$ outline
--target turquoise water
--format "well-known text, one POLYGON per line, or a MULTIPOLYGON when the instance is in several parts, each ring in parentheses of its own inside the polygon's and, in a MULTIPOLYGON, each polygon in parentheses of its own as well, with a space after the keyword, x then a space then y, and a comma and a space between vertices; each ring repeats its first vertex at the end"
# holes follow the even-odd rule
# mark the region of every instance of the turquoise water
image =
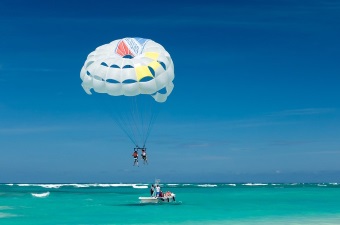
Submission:
POLYGON ((170 190, 176 194, 176 203, 142 204, 138 201, 138 196, 148 196, 150 184, 0 184, 0 224, 138 224, 264 224, 340 224, 340 184, 334 183, 321 184, 162 184, 162 191, 170 190))

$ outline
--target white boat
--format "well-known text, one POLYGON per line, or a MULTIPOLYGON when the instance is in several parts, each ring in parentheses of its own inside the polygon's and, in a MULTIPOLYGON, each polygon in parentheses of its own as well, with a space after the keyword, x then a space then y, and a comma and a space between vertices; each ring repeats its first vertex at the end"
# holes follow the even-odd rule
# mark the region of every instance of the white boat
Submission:
POLYGON ((159 201, 157 197, 139 197, 140 202, 143 203, 158 203, 158 201, 159 201))
POLYGON ((149 197, 139 197, 140 202, 143 203, 151 203, 168 202, 175 202, 175 197, 177 196, 173 193, 171 193, 167 195, 162 197, 157 197, 153 196, 149 197))
MULTIPOLYGON (((160 196, 155 196, 156 193, 154 191, 154 195, 149 197, 139 197, 140 203, 151 203, 168 202, 174 202, 177 200, 175 199, 176 195, 175 194, 169 191, 165 192, 167 193, 160 193, 160 196)), ((160 180, 158 179, 156 179, 155 182, 155 188, 158 184, 159 185, 160 180)))

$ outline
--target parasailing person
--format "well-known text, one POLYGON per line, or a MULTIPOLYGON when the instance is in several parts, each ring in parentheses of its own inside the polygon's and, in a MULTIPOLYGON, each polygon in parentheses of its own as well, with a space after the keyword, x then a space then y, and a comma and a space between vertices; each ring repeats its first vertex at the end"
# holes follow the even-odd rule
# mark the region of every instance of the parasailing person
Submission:
POLYGON ((134 163, 133 166, 137 165, 139 168, 138 161, 138 153, 136 149, 135 149, 132 155, 134 159, 134 163))
POLYGON ((142 148, 142 152, 141 155, 143 160, 143 164, 146 164, 144 163, 148 164, 147 156, 146 151, 146 149, 144 148, 142 148))

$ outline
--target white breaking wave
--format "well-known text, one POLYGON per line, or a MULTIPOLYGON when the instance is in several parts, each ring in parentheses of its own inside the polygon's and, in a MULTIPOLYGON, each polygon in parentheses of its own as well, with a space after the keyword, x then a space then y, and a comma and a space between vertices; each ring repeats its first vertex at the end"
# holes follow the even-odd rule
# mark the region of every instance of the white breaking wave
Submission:
POLYGON ((42 198, 49 196, 50 192, 45 192, 47 193, 31 193, 31 195, 35 197, 42 198))
MULTIPOLYGON (((96 183, 90 184, 80 184, 73 183, 69 184, 17 184, 17 185, 22 187, 35 186, 41 187, 45 188, 50 189, 50 188, 57 189, 64 186, 72 186, 78 188, 97 187, 132 187, 139 184, 121 184, 123 183, 113 184, 107 183, 109 184, 100 184, 96 183)), ((142 184, 140 184, 140 185, 144 185, 142 184)))
POLYGON ((13 186, 15 184, 5 184, 8 186, 13 186))
POLYGON ((45 188, 61 188, 59 187, 63 186, 67 184, 16 184, 19 186, 24 187, 33 186, 37 186, 45 188))
POLYGON ((138 184, 124 184, 120 183, 118 184, 88 184, 89 187, 132 187, 138 184))
MULTIPOLYGON (((75 183, 72 183, 68 184, 6 184, 10 186, 17 185, 23 187, 27 187, 31 186, 36 187, 40 187, 48 189, 57 189, 63 187, 69 187, 82 188, 97 187, 101 187, 105 188, 110 187, 123 187, 142 188, 148 188, 148 184, 138 183, 128 183, 130 184, 124 183, 92 183, 84 184, 80 183, 80 184, 75 183)), ((180 184, 167 184, 165 185, 172 186, 176 186, 180 184)), ((182 186, 190 185, 194 185, 192 184, 185 184, 182 186)), ((160 186, 165 186, 162 184, 160 184, 160 186)))
POLYGON ((203 184, 199 185, 196 186, 200 187, 217 187, 217 185, 215 184, 203 184))
POLYGON ((26 186, 33 186, 33 184, 16 184, 19 186, 25 187, 26 186))
POLYGON ((129 187, 137 185, 138 184, 110 184, 110 187, 129 187))
POLYGON ((41 185, 36 185, 44 188, 52 188, 57 189, 65 185, 63 184, 39 184, 41 185))
POLYGON ((250 186, 265 186, 269 184, 259 183, 245 183, 247 184, 243 184, 241 185, 250 186))
POLYGON ((73 186, 77 188, 85 188, 90 187, 90 184, 70 184, 68 185, 73 186))
POLYGON ((110 187, 110 184, 97 184, 94 186, 103 187, 110 187))
POLYGON ((139 189, 145 189, 149 187, 145 185, 135 185, 131 187, 139 189))
POLYGON ((226 184, 224 185, 232 186, 236 186, 236 184, 226 184))

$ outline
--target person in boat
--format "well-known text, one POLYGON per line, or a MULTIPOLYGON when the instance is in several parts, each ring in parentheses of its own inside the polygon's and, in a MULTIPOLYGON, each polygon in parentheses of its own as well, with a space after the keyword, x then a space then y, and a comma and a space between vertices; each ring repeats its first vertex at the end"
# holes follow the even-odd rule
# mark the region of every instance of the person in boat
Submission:
POLYGON ((156 187, 156 197, 159 197, 161 190, 160 191, 160 187, 158 184, 156 187))
POLYGON ((154 196, 155 187, 153 183, 150 189, 150 195, 153 196, 154 196))
POLYGON ((133 166, 137 165, 138 167, 138 154, 137 150, 135 150, 132 155, 134 159, 134 163, 133 166))
POLYGON ((145 163, 148 164, 146 151, 143 147, 141 155, 143 160, 144 160, 143 163, 144 165, 145 163))

